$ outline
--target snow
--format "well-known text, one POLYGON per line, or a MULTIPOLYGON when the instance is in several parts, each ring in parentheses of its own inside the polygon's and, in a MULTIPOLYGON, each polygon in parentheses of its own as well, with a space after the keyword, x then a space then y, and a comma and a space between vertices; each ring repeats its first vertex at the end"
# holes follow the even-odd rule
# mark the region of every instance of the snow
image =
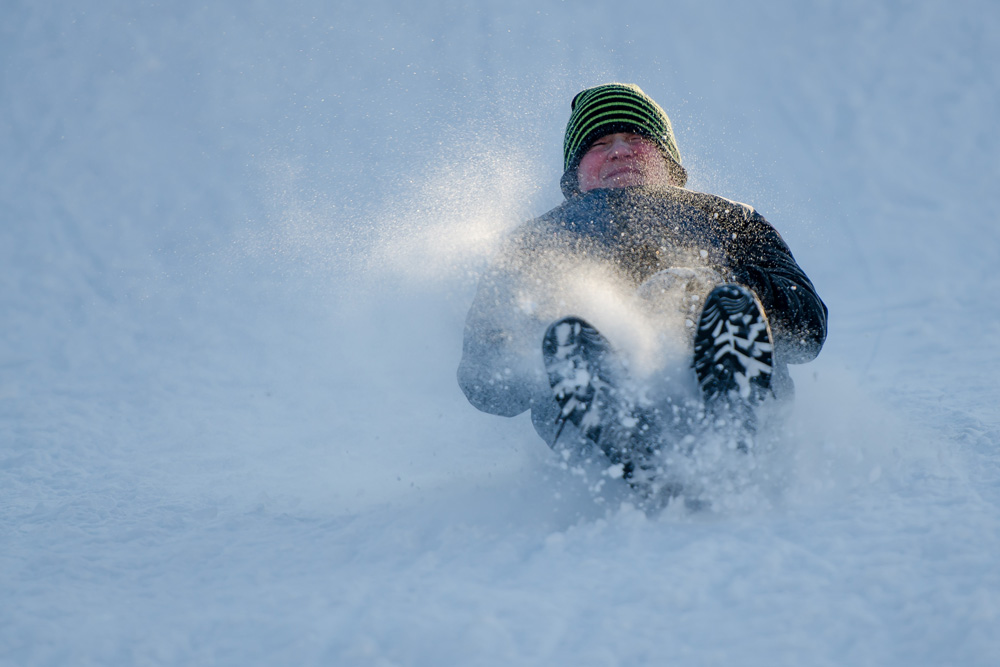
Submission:
POLYGON ((7 2, 0 29, 0 665, 502 664, 989 665, 1000 663, 1000 444, 998 313, 1000 52, 1000 10, 991 2, 680 3, 430 3, 138 3, 110 0, 103 3, 7 2), (830 339, 818 361, 793 369, 799 392, 782 451, 760 493, 723 495, 713 512, 641 512, 610 476, 597 500, 535 435, 525 415, 508 420, 475 412, 455 384, 463 318, 484 259, 503 230, 558 203, 562 129, 575 91, 608 80, 637 82, 670 113, 692 187, 751 204, 777 226, 831 308, 830 339))

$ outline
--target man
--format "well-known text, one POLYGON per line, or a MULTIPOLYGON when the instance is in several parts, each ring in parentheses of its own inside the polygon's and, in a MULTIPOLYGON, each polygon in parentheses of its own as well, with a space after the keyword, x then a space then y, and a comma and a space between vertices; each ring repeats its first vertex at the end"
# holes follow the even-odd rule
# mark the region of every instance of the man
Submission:
POLYGON ((646 483, 661 467, 656 457, 718 424, 736 424, 740 449, 751 449, 759 406, 792 394, 787 365, 814 359, 825 341, 827 309, 777 231, 749 206, 684 188, 687 178, 668 117, 637 85, 614 83, 586 89, 573 98, 564 140, 563 204, 514 230, 482 278, 467 320, 458 380, 469 401, 481 411, 512 417, 530 408, 535 429, 552 447, 573 450, 596 446, 634 487, 646 483), (696 386, 694 402, 677 391, 686 384, 696 386))

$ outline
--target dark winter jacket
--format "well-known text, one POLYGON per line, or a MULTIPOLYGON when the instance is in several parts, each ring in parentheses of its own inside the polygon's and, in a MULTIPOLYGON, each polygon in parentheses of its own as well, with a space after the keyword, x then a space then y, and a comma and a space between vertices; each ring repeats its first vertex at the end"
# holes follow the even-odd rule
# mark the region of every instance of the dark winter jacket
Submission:
POLYGON ((557 294, 564 281, 574 281, 583 266, 605 271, 627 289, 636 287, 654 273, 670 267, 708 267, 719 272, 725 281, 743 284, 755 292, 767 313, 775 343, 775 391, 786 395, 792 390, 786 364, 807 362, 817 355, 826 337, 827 308, 775 229, 749 206, 715 196, 674 187, 632 187, 620 189, 594 190, 572 198, 543 216, 523 224, 512 233, 481 280, 466 322, 463 356, 458 373, 459 383, 471 403, 482 411, 512 417, 531 407, 536 428, 541 432, 552 418, 553 402, 542 368, 540 348, 546 326, 559 317, 579 313, 563 312, 567 306, 557 294))

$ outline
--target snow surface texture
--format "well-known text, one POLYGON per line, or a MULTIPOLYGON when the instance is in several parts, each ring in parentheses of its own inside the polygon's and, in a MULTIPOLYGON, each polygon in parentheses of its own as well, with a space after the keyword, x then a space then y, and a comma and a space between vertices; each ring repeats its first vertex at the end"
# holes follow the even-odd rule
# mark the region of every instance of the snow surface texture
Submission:
POLYGON ((452 3, 9 2, 0 19, 0 665, 642 665, 992 665, 1000 663, 1000 418, 998 414, 1000 211, 1000 6, 987 0, 962 2, 550 3, 484 0, 475 9, 452 3), (503 230, 558 203, 562 129, 575 91, 608 80, 636 81, 671 114, 692 187, 752 204, 779 228, 831 308, 830 341, 817 362, 793 369, 800 390, 771 492, 695 514, 674 508, 652 517, 631 507, 609 478, 601 504, 563 470, 523 417, 508 420, 477 413, 455 384, 463 317, 485 257, 503 230))

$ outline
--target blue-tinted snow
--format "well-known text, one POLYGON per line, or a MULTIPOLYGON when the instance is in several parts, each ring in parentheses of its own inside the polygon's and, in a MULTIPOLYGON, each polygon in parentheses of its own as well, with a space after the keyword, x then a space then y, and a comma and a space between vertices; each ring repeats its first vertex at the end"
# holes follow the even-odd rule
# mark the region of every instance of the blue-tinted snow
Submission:
POLYGON ((684 3, 406 3, 375 0, 351 7, 322 2, 5 3, 0 37, 0 664, 718 665, 988 665, 1000 662, 1000 417, 997 410, 1000 165, 1000 10, 992 2, 684 3), (670 112, 693 187, 753 204, 778 227, 832 309, 829 343, 818 361, 794 370, 800 391, 771 486, 759 495, 721 497, 719 512, 644 514, 624 503, 609 480, 600 504, 556 461, 523 417, 507 420, 475 412, 454 383, 464 313, 485 255, 502 230, 557 203, 562 130, 574 92, 609 79, 638 82, 670 112))

